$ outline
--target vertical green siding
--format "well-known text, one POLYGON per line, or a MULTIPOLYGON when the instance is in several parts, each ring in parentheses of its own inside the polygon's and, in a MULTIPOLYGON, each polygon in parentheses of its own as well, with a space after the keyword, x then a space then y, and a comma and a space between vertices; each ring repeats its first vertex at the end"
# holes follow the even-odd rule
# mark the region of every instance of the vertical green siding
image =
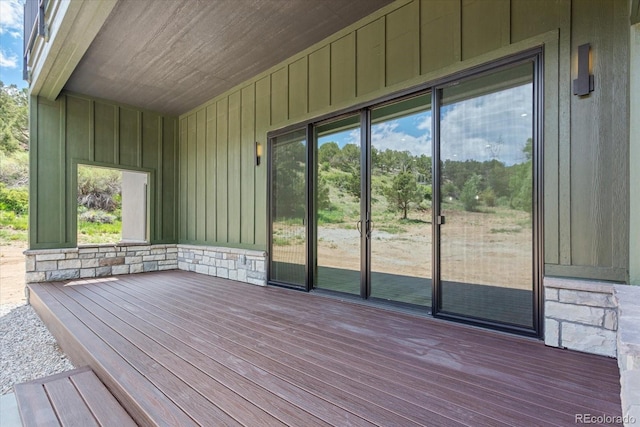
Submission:
POLYGON ((206 191, 207 187, 206 174, 206 168, 205 166, 207 157, 206 146, 206 110, 199 110, 196 116, 196 171, 195 169, 196 178, 196 241, 206 241, 206 191))
POLYGON ((461 6, 459 1, 439 0, 422 0, 420 4, 420 11, 421 33, 420 37, 421 59, 421 72, 425 74, 448 66, 461 60, 461 6))
POLYGON ((179 156, 180 167, 179 171, 181 179, 179 185, 180 190, 179 193, 179 218, 180 222, 179 229, 179 238, 182 240, 188 240, 187 225, 187 204, 189 192, 188 189, 188 170, 189 170, 187 162, 189 157, 188 144, 188 136, 187 127, 188 121, 186 118, 180 120, 179 156))
MULTIPOLYGON (((204 164, 207 183, 206 244, 266 248, 266 136, 267 132, 389 95, 527 49, 544 45, 544 252, 547 274, 588 277, 609 280, 624 280, 628 266, 628 166, 625 160, 628 144, 628 3, 624 0, 400 0, 388 6, 181 117, 200 122, 206 109, 207 158, 204 164), (575 73, 575 53, 577 44, 592 42, 596 91, 586 99, 573 96, 571 86, 575 73), (254 163, 254 141, 265 145, 263 164, 257 168, 254 163)), ((181 151, 181 164, 185 165, 180 175, 182 205, 181 228, 186 230, 195 218, 187 213, 201 194, 185 183, 197 176, 191 167, 204 167, 188 160, 197 155, 196 150, 181 151)), ((181 242, 197 242, 194 235, 181 234, 181 242)), ((103 147, 96 146, 95 157, 102 156, 103 147)), ((189 136, 181 132, 181 147, 189 136)))
POLYGON ((290 64, 288 73, 289 75, 289 103, 288 107, 289 113, 289 119, 293 119, 304 116, 307 112, 307 98, 308 94, 307 87, 308 72, 307 67, 307 58, 305 57, 290 64))
POLYGON ((419 30, 419 2, 414 1, 388 14, 386 18, 386 79, 387 85, 392 85, 409 79, 420 75, 420 53, 419 45, 420 41, 419 30))
POLYGON ((216 206, 217 198, 217 141, 216 122, 217 118, 216 105, 214 104, 206 107, 206 185, 206 210, 209 214, 206 217, 206 232, 205 241, 210 242, 215 242, 217 238, 217 216, 214 214, 218 211, 216 206))
POLYGON ((37 99, 37 116, 38 120, 37 133, 38 144, 37 151, 31 150, 29 155, 36 158, 36 180, 37 192, 31 192, 31 198, 36 197, 37 210, 32 209, 35 203, 31 202, 30 219, 31 226, 30 241, 30 248, 35 248, 39 244, 45 247, 65 242, 67 231, 60 227, 64 217, 64 204, 60 199, 60 195, 64 190, 64 170, 62 160, 63 144, 61 140, 63 135, 61 126, 64 104, 60 102, 53 102, 37 99))
POLYGON ((159 117, 162 124, 162 145, 159 149, 159 156, 158 161, 161 165, 162 172, 160 185, 156 187, 156 212, 158 212, 156 220, 158 233, 156 236, 157 241, 170 242, 178 240, 178 189, 177 185, 178 169, 178 127, 175 119, 167 117, 159 117))
POLYGON ((553 30, 561 27, 563 18, 571 8, 571 0, 565 0, 551 1, 547 0, 511 0, 511 42, 517 42, 544 32, 553 30))
POLYGON ((289 97, 288 89, 288 73, 286 68, 284 68, 275 72, 271 75, 271 123, 281 123, 288 119, 288 95, 289 97))
POLYGON ((30 215, 30 249, 70 247, 76 246, 76 165, 86 164, 150 172, 154 180, 151 211, 151 242, 156 243, 177 241, 176 188, 177 181, 176 154, 177 135, 175 131, 176 119, 113 104, 108 102, 77 95, 63 94, 54 102, 39 98, 31 98, 31 116, 33 129, 30 154, 33 172, 30 215))
MULTIPOLYGON (((217 119, 216 123, 217 131, 217 150, 216 155, 217 163, 216 167, 217 171, 217 195, 216 199, 217 237, 218 241, 227 242, 228 236, 228 160, 228 98, 224 98, 217 102, 217 119)), ((190 157, 194 154, 190 152, 190 157)))
POLYGON ((196 184, 197 168, 196 170, 197 151, 196 128, 196 115, 188 117, 187 124, 187 132, 186 147, 188 155, 186 158, 187 184, 187 192, 186 233, 187 239, 194 242, 197 241, 196 228, 196 207, 197 201, 196 184))
POLYGON ((117 107, 113 105, 97 102, 96 101, 94 109, 95 118, 94 149, 95 156, 93 160, 100 163, 115 164, 116 160, 115 156, 116 150, 116 132, 117 128, 116 121, 116 117, 117 107))
POLYGON ((140 125, 138 111, 126 108, 120 108, 119 127, 119 164, 132 167, 140 167, 138 159, 140 140, 140 125))
POLYGON ((593 63, 596 89, 588 98, 572 97, 571 102, 571 235, 572 243, 571 260, 573 265, 579 265, 620 268, 628 265, 628 233, 628 217, 622 213, 628 212, 628 166, 629 114, 620 113, 627 108, 629 97, 628 74, 620 73, 619 64, 629 64, 628 51, 619 47, 627 45, 629 38, 629 26, 621 25, 628 17, 628 11, 624 2, 607 2, 608 6, 595 15, 587 8, 574 8, 573 15, 572 35, 573 51, 581 44, 590 42, 593 52, 593 63))
POLYGON ((260 167, 255 167, 254 187, 255 185, 255 245, 260 248, 266 248, 267 240, 266 211, 267 207, 267 161, 268 155, 266 134, 270 127, 269 119, 270 115, 270 89, 268 85, 268 78, 262 78, 256 82, 255 119, 255 131, 256 141, 263 145, 263 161, 260 167))
POLYGON ((355 48, 355 35, 351 33, 332 43, 331 44, 330 74, 331 88, 331 104, 336 105, 353 99, 355 96, 356 75, 355 62, 356 53, 355 48))
POLYGON ((499 48, 508 45, 510 41, 510 4, 509 0, 463 0, 462 7, 462 59, 468 59, 499 48))
POLYGON ((241 144, 240 131, 241 127, 240 114, 240 107, 241 95, 238 90, 230 95, 229 99, 228 130, 228 139, 230 142, 228 145, 228 165, 227 174, 230 178, 228 181, 228 234, 227 238, 230 243, 236 244, 240 244, 240 218, 241 196, 240 192, 241 186, 241 144))
POLYGON ((373 22, 358 29, 356 33, 357 49, 357 95, 361 96, 374 91, 384 88, 385 84, 385 28, 384 21, 382 18, 373 22))
MULTIPOLYGON (((255 221, 256 217, 255 206, 255 144, 256 140, 255 135, 255 85, 251 85, 242 89, 241 96, 241 142, 242 148, 241 152, 240 191, 241 198, 240 213, 241 238, 240 240, 243 245, 253 245, 255 242, 255 221)), ((266 163, 266 157, 261 160, 266 163)))
POLYGON ((309 108, 310 112, 322 110, 329 107, 331 101, 330 94, 330 46, 325 46, 309 55, 309 81, 308 85, 309 99, 309 108))

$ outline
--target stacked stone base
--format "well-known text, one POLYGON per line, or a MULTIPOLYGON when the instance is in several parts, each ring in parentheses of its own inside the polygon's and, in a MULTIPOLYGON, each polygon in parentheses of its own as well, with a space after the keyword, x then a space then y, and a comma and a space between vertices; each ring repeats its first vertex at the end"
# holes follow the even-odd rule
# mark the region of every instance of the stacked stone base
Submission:
POLYGON ((265 251, 259 251, 220 247, 186 245, 178 244, 178 269, 195 272, 212 276, 219 277, 262 286, 266 285, 266 255, 265 251))
POLYGON ((26 263, 26 283, 32 283, 57 281, 178 269, 264 286, 266 282, 266 252, 220 247, 167 244, 153 245, 127 244, 118 244, 82 246, 78 248, 68 248, 25 251, 26 263))
POLYGON ((619 318, 617 344, 618 356, 618 362, 621 378, 621 398, 622 410, 626 425, 638 425, 640 421, 640 286, 616 285, 614 289, 614 300, 618 308, 618 314, 619 318))
POLYGON ((613 299, 613 284, 602 282, 545 277, 544 281, 545 297, 545 305, 544 309, 545 317, 545 344, 555 347, 566 348, 611 357, 616 357, 616 340, 618 325, 617 307, 613 299))
POLYGON ((26 263, 26 282, 29 283, 100 277, 127 274, 176 269, 178 253, 176 245, 170 245, 108 244, 110 245, 101 244, 74 248, 35 250, 25 251, 26 263))

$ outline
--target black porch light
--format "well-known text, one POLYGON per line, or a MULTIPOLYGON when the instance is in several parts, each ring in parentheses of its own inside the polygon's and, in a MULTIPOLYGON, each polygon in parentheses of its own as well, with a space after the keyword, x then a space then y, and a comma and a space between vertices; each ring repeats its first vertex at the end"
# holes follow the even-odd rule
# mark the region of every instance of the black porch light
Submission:
POLYGON ((578 76, 573 82, 573 91, 574 95, 583 96, 589 95, 594 89, 594 76, 590 72, 591 60, 590 55, 591 57, 590 43, 586 43, 578 47, 578 76))
POLYGON ((255 145, 255 150, 256 166, 259 166, 261 162, 262 152, 262 145, 258 142, 256 140, 255 145))

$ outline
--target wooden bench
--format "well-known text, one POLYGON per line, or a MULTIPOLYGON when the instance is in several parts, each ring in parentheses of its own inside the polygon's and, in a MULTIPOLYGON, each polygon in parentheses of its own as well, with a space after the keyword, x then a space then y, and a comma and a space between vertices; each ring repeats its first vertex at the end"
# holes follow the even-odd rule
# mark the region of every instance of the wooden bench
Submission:
POLYGON ((137 425, 89 367, 83 367, 78 369, 20 384, 14 386, 15 394, 22 423, 25 427, 36 426, 112 426, 125 427, 137 425))

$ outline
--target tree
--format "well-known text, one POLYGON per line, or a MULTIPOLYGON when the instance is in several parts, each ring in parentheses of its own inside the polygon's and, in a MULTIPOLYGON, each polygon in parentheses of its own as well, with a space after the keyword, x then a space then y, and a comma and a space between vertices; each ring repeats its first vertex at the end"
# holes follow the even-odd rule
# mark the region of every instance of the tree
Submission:
POLYGON ((27 150, 29 141, 28 124, 28 99, 26 89, 19 90, 15 85, 5 86, 0 80, 0 151, 7 153, 13 153, 19 150, 27 150))
POLYGON ((353 169, 346 179, 346 191, 352 196, 358 200, 360 200, 361 190, 361 186, 360 171, 357 169, 353 169))
POLYGON ((533 200, 532 189, 532 140, 530 137, 525 144, 523 151, 526 161, 523 163, 512 166, 512 175, 509 181, 510 199, 510 206, 514 209, 522 210, 531 213, 533 200))
POLYGON ((470 177, 464 185, 461 192, 460 196, 460 200, 462 201, 464 209, 471 212, 476 210, 479 203, 479 196, 481 177, 475 173, 474 175, 470 177))
POLYGON ((305 156, 306 152, 304 143, 297 141, 275 145, 273 149, 273 172, 274 176, 273 189, 273 197, 276 202, 274 206, 274 210, 273 214, 276 219, 293 218, 298 218, 304 216, 305 204, 305 156))
POLYGON ((329 187, 326 178, 322 176, 319 176, 317 182, 316 201, 318 210, 328 210, 332 208, 329 195, 329 187))
POLYGON ((321 145, 318 149, 318 164, 324 164, 326 163, 334 167, 340 154, 340 148, 336 142, 328 142, 321 145))
POLYGON ((360 147, 354 144, 346 144, 342 149, 340 153, 339 160, 339 165, 340 169, 346 172, 350 172, 353 168, 359 168, 360 164, 360 158, 361 156, 360 147))
POLYGON ((402 172, 397 175, 394 178, 391 186, 386 189, 385 193, 388 203, 396 209, 402 212, 402 219, 407 219, 409 210, 411 203, 419 203, 423 198, 423 193, 421 195, 414 175, 409 172, 402 172))

